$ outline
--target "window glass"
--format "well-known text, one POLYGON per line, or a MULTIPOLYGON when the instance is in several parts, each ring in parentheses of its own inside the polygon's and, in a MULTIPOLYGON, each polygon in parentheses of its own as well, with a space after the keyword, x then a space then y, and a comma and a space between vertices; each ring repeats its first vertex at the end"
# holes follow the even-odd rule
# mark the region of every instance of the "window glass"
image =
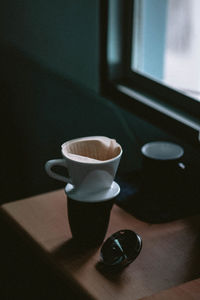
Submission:
POLYGON ((200 0, 134 0, 133 34, 132 45, 132 70, 159 81, 192 97, 199 102, 200 100, 200 23, 199 13, 200 9, 200 0))

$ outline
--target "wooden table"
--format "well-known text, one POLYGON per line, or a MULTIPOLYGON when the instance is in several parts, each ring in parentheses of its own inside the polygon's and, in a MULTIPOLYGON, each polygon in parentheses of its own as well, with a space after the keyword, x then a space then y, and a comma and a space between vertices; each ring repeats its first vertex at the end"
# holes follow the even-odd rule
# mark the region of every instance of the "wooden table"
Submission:
POLYGON ((151 300, 164 299, 200 299, 200 279, 198 279, 200 272, 200 216, 198 215, 185 219, 163 224, 149 224, 136 219, 114 204, 112 211, 107 236, 121 229, 130 229, 135 231, 143 238, 143 248, 138 258, 121 272, 115 275, 107 274, 98 269, 98 265, 100 249, 95 249, 85 253, 80 252, 75 248, 72 240, 67 215, 66 197, 63 189, 2 205, 0 210, 1 216, 7 224, 12 226, 21 239, 25 242, 26 241, 40 259, 45 259, 61 277, 64 281, 69 283, 75 290, 80 292, 85 297, 89 299, 132 299, 147 299, 151 300))

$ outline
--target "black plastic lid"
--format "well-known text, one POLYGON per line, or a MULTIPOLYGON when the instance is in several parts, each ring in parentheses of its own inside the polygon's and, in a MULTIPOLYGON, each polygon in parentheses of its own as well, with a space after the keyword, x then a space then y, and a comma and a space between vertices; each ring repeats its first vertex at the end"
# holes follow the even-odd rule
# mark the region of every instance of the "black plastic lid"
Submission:
POLYGON ((123 267, 129 264, 136 259, 140 252, 142 247, 142 240, 140 236, 134 232, 130 230, 120 230, 109 237, 104 243, 101 249, 100 256, 101 254, 101 261, 104 265, 112 267, 123 267))

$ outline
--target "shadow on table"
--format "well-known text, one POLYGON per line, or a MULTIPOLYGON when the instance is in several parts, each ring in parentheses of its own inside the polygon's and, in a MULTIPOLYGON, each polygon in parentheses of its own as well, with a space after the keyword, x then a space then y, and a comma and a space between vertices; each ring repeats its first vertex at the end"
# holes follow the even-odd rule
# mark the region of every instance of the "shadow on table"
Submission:
POLYGON ((72 237, 70 240, 68 240, 58 247, 53 251, 53 255, 58 259, 63 261, 63 260, 67 262, 79 261, 79 264, 83 264, 87 262, 86 261, 90 259, 90 257, 94 255, 98 250, 98 247, 94 248, 87 247, 87 245, 83 246, 79 245, 72 237))

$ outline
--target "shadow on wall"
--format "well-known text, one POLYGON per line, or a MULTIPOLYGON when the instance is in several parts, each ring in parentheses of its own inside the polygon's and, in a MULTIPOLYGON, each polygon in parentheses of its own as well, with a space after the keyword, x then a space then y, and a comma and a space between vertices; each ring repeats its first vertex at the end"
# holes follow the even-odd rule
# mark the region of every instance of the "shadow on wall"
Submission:
POLYGON ((60 146, 64 141, 81 136, 98 135, 106 135, 117 139, 123 145, 125 155, 121 165, 122 169, 126 169, 129 165, 126 160, 128 149, 133 153, 132 142, 128 137, 120 122, 118 109, 114 106, 110 105, 107 100, 98 98, 94 93, 56 76, 41 68, 13 49, 1 47, 1 58, 0 62, 1 68, 0 93, 1 99, 1 125, 2 133, 1 154, 2 159, 1 170, 1 201, 4 202, 62 187, 64 185, 47 177, 44 171, 44 164, 46 160, 56 157, 60 157, 60 146))

